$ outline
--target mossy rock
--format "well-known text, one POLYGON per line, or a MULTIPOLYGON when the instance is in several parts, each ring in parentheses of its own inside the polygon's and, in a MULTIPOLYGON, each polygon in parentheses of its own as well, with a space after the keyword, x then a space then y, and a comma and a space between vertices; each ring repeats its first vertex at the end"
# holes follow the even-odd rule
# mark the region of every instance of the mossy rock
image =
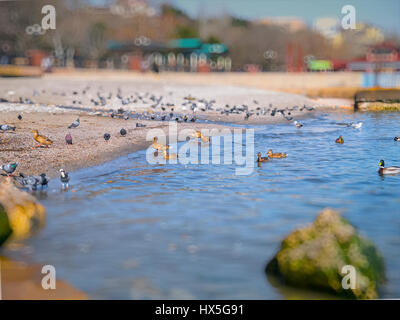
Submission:
POLYGON ((294 286, 325 290, 346 297, 360 299, 371 299, 378 298, 378 285, 385 280, 383 259, 379 254, 373 244, 358 235, 355 228, 335 211, 327 209, 320 214, 312 225, 293 231, 288 237, 283 240, 280 250, 268 264, 266 268, 267 273, 279 276, 286 283, 294 286), (346 264, 354 267, 356 271, 356 289, 343 289, 342 280, 346 274, 342 274, 342 269, 346 264))
POLYGON ((9 222, 8 217, 3 206, 0 203, 0 246, 4 243, 11 234, 12 232, 9 222))

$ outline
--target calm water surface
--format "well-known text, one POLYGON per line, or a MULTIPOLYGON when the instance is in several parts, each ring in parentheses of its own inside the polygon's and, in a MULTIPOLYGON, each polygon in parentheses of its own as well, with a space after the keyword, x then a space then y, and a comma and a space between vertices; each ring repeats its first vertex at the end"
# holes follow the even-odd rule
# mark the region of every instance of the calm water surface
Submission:
POLYGON ((183 299, 187 298, 210 299, 268 299, 325 297, 319 294, 278 286, 268 280, 264 273, 265 264, 279 248, 280 242, 289 232, 314 220, 320 210, 328 206, 341 210, 346 218, 357 227, 360 233, 374 242, 383 255, 386 263, 388 281, 381 292, 384 298, 400 298, 400 176, 380 177, 377 173, 379 159, 384 159, 387 165, 400 165, 400 143, 393 142, 393 137, 400 134, 400 116, 396 113, 385 114, 319 115, 312 119, 301 121, 306 125, 300 130, 289 124, 261 126, 256 127, 255 150, 265 153, 269 148, 288 153, 288 158, 265 163, 248 176, 235 176, 234 165, 149 165, 145 159, 145 151, 137 152, 104 165, 78 171, 73 173, 69 192, 61 192, 59 181, 52 181, 42 202, 47 208, 47 225, 20 249, 7 252, 12 257, 56 266, 58 278, 68 281, 94 298, 151 299, 183 299), (361 130, 339 126, 337 122, 364 121, 361 130), (344 135, 345 145, 338 145, 333 142, 340 135, 344 135))

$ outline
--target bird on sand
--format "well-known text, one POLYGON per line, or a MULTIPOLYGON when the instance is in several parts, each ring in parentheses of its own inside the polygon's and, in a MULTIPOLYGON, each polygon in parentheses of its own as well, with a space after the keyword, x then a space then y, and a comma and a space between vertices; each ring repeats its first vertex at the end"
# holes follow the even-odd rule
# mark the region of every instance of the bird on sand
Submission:
POLYGON ((9 131, 15 131, 16 127, 15 127, 5 124, 1 125, 0 126, 0 131, 4 132, 9 131))
POLYGON ((272 149, 270 149, 267 153, 267 154, 269 157, 270 158, 286 158, 287 156, 287 154, 285 153, 273 153, 272 149))
POLYGON ((384 160, 380 160, 379 164, 379 168, 378 173, 382 175, 387 174, 399 174, 400 172, 400 167, 397 166, 385 167, 385 163, 384 160))
POLYGON ((127 133, 127 132, 123 127, 120 131, 121 136, 125 136, 127 133))
POLYGON ((69 129, 73 128, 77 128, 80 124, 80 120, 79 118, 77 119, 69 126, 68 127, 69 129))
POLYGON ((65 137, 66 144, 71 145, 73 144, 72 139, 72 137, 70 133, 67 133, 65 137))
POLYGON ((69 177, 68 173, 64 171, 66 170, 63 169, 58 170, 60 171, 60 180, 62 184, 63 187, 68 187, 70 178, 69 177))
POLYGON ((344 142, 344 140, 342 136, 338 136, 340 137, 336 139, 335 142, 341 144, 345 143, 344 142))
POLYGON ((53 141, 48 138, 44 136, 40 135, 39 134, 38 130, 32 130, 32 131, 34 135, 34 140, 38 142, 40 144, 35 148, 45 146, 46 146, 48 149, 49 145, 53 144, 53 141))
POLYGON ((294 121, 294 125, 298 128, 304 127, 302 126, 304 125, 298 122, 299 121, 294 121))
POLYGON ((103 136, 106 141, 108 141, 111 137, 112 136, 108 133, 105 133, 104 136, 103 136))
POLYGON ((20 115, 19 114, 17 118, 20 120, 22 120, 22 116, 20 115))
POLYGON ((0 166, 0 169, 4 171, 5 171, 8 176, 11 176, 12 174, 16 169, 18 165, 18 162, 14 162, 6 164, 0 166))

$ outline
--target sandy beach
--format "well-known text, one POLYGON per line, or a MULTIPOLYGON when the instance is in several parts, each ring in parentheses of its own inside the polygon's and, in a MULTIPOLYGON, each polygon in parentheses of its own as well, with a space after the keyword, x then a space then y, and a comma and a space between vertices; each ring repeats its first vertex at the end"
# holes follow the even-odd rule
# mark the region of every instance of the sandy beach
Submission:
POLYGON ((17 130, 0 133, 0 163, 19 162, 18 171, 28 174, 39 174, 43 172, 50 176, 56 176, 60 167, 70 171, 84 167, 95 165, 149 146, 150 142, 145 140, 148 130, 155 128, 168 129, 168 121, 111 118, 109 114, 121 108, 132 115, 145 112, 152 114, 157 112, 172 113, 182 116, 196 117, 197 122, 183 122, 178 124, 178 130, 189 128, 197 130, 223 127, 225 123, 260 124, 269 124, 289 121, 279 113, 272 117, 270 112, 262 114, 263 108, 285 108, 306 106, 311 109, 293 110, 285 115, 290 119, 299 119, 309 116, 314 111, 328 108, 332 110, 332 103, 328 106, 322 101, 315 101, 300 95, 264 90, 245 86, 225 85, 211 81, 209 85, 205 84, 203 76, 193 77, 195 81, 183 83, 182 77, 174 82, 170 75, 135 74, 123 75, 108 74, 104 76, 94 73, 87 74, 59 74, 47 75, 42 78, 22 78, 0 79, 0 113, 0 123, 15 126, 17 130), (34 148, 37 144, 31 131, 35 129, 55 142, 48 148, 34 148), (224 113, 220 110, 235 106, 247 105, 251 116, 246 120, 244 113, 224 113), (73 129, 66 129, 78 116, 81 121, 80 127, 73 129), (67 132, 71 133, 74 145, 66 145, 65 136, 67 132), (204 101, 213 101, 213 110, 203 109, 204 101), (100 95, 107 98, 104 104, 92 102, 98 100, 100 95), (150 99, 152 95, 163 102, 157 105, 150 99), (127 129, 127 135, 123 138, 119 132, 121 128, 127 129), (105 141, 103 136, 106 132, 111 134, 111 140, 105 141), (129 103, 124 103, 118 96, 130 98, 129 103), (194 101, 198 106, 194 111, 189 107, 194 101), (146 127, 135 127, 138 122, 146 127), (143 100, 136 101, 139 95, 143 100), (23 116, 20 121, 18 115, 23 116))

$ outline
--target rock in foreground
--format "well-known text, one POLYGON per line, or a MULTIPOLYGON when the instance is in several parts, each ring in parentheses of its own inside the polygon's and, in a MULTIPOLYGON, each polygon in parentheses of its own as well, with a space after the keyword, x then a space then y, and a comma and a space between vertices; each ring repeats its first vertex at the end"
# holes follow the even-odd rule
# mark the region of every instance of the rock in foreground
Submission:
POLYGON ((358 235, 356 229, 351 225, 335 211, 326 208, 317 218, 313 224, 304 228, 293 231, 283 242, 279 251, 266 267, 266 272, 281 277, 285 283, 295 286, 318 289, 332 292, 345 297, 360 299, 371 299, 378 298, 378 284, 384 280, 384 266, 383 259, 371 243, 358 235), (342 280, 346 274, 341 274, 344 265, 352 265, 356 271, 356 289, 343 289, 342 280))
MULTIPOLYGON (((45 221, 45 210, 43 206, 37 202, 34 197, 26 192, 20 190, 14 185, 12 181, 6 180, 0 184, 0 203, 4 208, 8 218, 9 225, 11 228, 13 238, 20 240, 28 237, 40 227, 44 225, 45 221)), ((0 221, 0 226, 5 224, 0 221)), ((1 230, 0 235, 1 237, 1 230)))

